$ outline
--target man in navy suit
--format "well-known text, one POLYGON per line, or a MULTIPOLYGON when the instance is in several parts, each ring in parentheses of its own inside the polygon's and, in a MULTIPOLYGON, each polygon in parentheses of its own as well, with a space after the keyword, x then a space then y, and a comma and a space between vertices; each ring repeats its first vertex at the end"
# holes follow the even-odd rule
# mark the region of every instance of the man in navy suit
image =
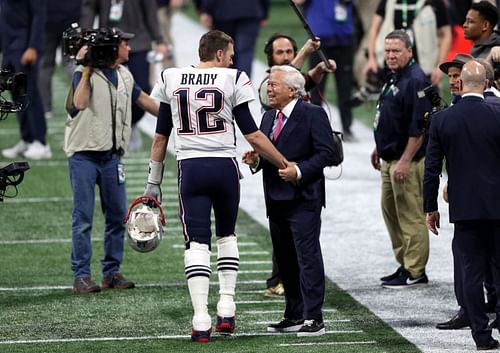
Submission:
POLYGON ((324 270, 319 238, 321 222, 321 210, 325 205, 325 186, 323 168, 333 164, 334 146, 332 129, 325 111, 320 107, 304 102, 301 98, 304 94, 304 76, 292 66, 272 66, 268 86, 268 93, 270 105, 275 108, 265 113, 260 128, 263 133, 268 135, 287 160, 296 162, 287 164, 287 168, 279 170, 270 163, 257 155, 254 151, 245 153, 242 160, 251 166, 253 171, 262 170, 266 206, 273 247, 285 290, 286 306, 283 320, 278 323, 269 325, 268 332, 297 332, 297 336, 318 336, 325 333, 322 315, 325 287, 324 270))
POLYGON ((43 51, 44 35, 44 27, 46 19, 46 0, 0 0, 0 35, 1 51, 3 55, 2 62, 2 68, 9 68, 16 72, 22 72, 26 74, 27 83, 26 91, 29 102, 25 110, 17 113, 20 131, 20 141, 12 147, 2 149, 3 158, 14 159, 21 155, 27 158, 36 160, 43 159, 49 159, 53 156, 46 138, 47 130, 42 101, 38 87, 38 79, 41 55, 43 51))
MULTIPOLYGON (((465 310, 471 322, 472 334, 478 350, 487 350, 496 348, 500 345, 491 335, 484 300, 483 283, 490 259, 500 253, 500 209, 497 204, 500 197, 500 175, 497 170, 500 163, 500 108, 484 101, 483 93, 487 85, 484 66, 473 60, 464 65, 461 75, 461 90, 463 94, 460 102, 434 116, 431 122, 425 165, 423 189, 427 228, 438 235, 439 222, 438 199, 439 177, 442 172, 442 164, 445 157, 448 176, 448 194, 450 221, 456 225, 454 234, 458 255, 462 264, 462 277, 465 310)), ((493 260, 496 268, 496 273, 499 269, 499 264, 493 260)))

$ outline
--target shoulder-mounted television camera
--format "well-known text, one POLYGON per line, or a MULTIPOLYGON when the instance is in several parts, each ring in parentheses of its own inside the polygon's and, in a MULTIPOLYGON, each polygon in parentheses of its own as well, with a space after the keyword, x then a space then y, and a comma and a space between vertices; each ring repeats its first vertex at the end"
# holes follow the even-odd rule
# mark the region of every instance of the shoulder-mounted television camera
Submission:
POLYGON ((4 167, 0 168, 0 202, 2 202, 5 197, 13 197, 17 196, 17 186, 23 181, 24 177, 24 172, 30 168, 29 164, 26 162, 14 162, 4 167), (6 189, 10 186, 14 187, 14 193, 6 196, 6 189))
POLYGON ((106 67, 112 65, 116 60, 118 56, 118 50, 120 42, 120 34, 111 28, 103 28, 94 30, 82 29, 77 23, 73 23, 70 28, 63 32, 62 43, 63 54, 74 60, 81 47, 87 45, 89 49, 83 61, 76 62, 85 66, 98 67, 106 67))
POLYGON ((431 102, 432 108, 430 112, 425 112, 422 123, 422 130, 425 132, 429 130, 431 120, 433 115, 438 112, 446 108, 447 106, 443 101, 439 94, 437 88, 431 85, 416 93, 419 98, 426 98, 431 102))
POLYGON ((25 109, 27 105, 26 96, 26 91, 27 81, 26 74, 22 73, 16 73, 12 70, 8 68, 4 68, 0 70, 0 120, 4 120, 9 113, 14 113, 19 112, 25 109), (2 95, 4 91, 9 91, 13 100, 9 100, 2 95))

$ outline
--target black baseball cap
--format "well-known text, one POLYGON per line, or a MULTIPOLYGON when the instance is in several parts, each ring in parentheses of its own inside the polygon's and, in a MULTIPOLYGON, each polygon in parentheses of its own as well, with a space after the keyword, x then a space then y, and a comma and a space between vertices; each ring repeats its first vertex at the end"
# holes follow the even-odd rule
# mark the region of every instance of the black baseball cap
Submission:
POLYGON ((458 53, 455 56, 451 61, 445 62, 439 65, 439 69, 446 74, 448 74, 449 67, 453 67, 462 68, 465 63, 473 59, 473 57, 467 54, 458 53))

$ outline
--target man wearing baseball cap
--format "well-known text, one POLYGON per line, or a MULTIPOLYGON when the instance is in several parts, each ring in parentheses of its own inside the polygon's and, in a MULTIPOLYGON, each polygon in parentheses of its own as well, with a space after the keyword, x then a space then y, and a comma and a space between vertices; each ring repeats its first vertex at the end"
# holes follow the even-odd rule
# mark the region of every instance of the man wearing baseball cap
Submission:
POLYGON ((107 36, 119 36, 116 55, 105 59, 103 65, 89 66, 85 59, 89 50, 87 45, 82 46, 76 56, 77 62, 83 63, 75 69, 72 86, 68 95, 66 106, 69 116, 66 122, 64 145, 64 150, 69 160, 69 172, 73 196, 71 267, 74 275, 73 292, 82 294, 98 292, 102 289, 131 289, 136 285, 121 274, 120 267, 123 259, 125 226, 123 220, 127 211, 127 204, 125 184, 125 171, 121 158, 130 140, 132 120, 132 102, 156 116, 159 108, 158 104, 138 86, 129 70, 122 64, 128 61, 130 49, 129 40, 135 36, 116 27, 106 29, 107 36), (105 218, 104 241, 104 257, 101 261, 102 282, 100 286, 93 281, 91 275, 91 265, 92 247, 91 238, 96 186, 99 185, 102 210, 105 218))

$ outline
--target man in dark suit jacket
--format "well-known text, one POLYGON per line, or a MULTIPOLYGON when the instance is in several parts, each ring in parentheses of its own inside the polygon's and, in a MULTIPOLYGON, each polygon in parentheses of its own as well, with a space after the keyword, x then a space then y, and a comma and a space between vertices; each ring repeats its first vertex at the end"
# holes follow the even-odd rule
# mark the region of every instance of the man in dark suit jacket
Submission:
POLYGON ((304 93, 304 79, 302 73, 290 66, 272 66, 268 87, 268 93, 271 106, 275 108, 264 114, 260 129, 272 139, 277 148, 287 159, 294 162, 279 170, 266 160, 259 158, 254 151, 245 153, 243 161, 252 166, 254 171, 262 169, 266 207, 273 247, 285 290, 286 304, 284 318, 280 323, 268 325, 268 332, 298 332, 297 336, 318 336, 325 333, 322 314, 325 287, 324 270, 319 238, 321 221, 321 210, 325 205, 325 185, 323 168, 333 164, 334 145, 332 131, 327 115, 322 108, 304 102, 301 98, 304 93))
MULTIPOLYGON (((455 239, 462 266, 463 289, 465 310, 471 322, 472 334, 478 350, 487 350, 497 348, 499 344, 491 335, 484 300, 483 283, 490 259, 500 253, 500 209, 497 204, 500 197, 500 175, 497 168, 500 164, 500 108, 484 101, 483 94, 486 84, 485 68, 473 59, 464 65, 461 75, 461 89, 463 93, 461 101, 433 117, 429 133, 429 140, 426 156, 423 188, 427 227, 433 233, 438 234, 439 216, 437 200, 442 163, 445 157, 448 176, 448 195, 450 215, 450 222, 455 223, 455 239)), ((495 262, 497 272, 500 266, 495 262)))

